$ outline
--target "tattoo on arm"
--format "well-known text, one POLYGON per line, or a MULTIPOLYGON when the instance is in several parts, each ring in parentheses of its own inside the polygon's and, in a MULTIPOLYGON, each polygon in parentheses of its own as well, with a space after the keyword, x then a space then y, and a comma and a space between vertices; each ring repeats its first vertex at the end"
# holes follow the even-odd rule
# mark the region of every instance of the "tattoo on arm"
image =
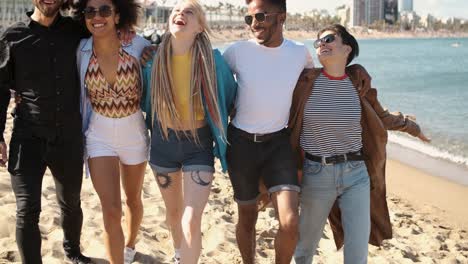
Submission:
POLYGON ((158 184, 160 188, 165 189, 169 188, 172 183, 172 179, 170 177, 167 173, 158 173, 156 174, 156 178, 157 184, 158 184))
POLYGON ((205 181, 201 178, 200 173, 200 171, 191 171, 191 177, 194 182, 199 185, 204 187, 210 185, 211 181, 205 181))

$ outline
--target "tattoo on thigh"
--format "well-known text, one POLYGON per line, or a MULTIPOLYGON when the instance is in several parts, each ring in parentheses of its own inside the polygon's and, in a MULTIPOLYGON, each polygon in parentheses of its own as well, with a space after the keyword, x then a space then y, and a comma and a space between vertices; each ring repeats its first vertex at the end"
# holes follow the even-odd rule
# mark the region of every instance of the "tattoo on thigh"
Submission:
POLYGON ((204 187, 210 185, 211 181, 205 181, 202 179, 200 175, 200 171, 192 171, 191 173, 191 177, 194 182, 199 185, 204 187))
POLYGON ((156 177, 157 183, 161 189, 167 189, 172 184, 172 180, 168 174, 162 173, 157 173, 156 177))

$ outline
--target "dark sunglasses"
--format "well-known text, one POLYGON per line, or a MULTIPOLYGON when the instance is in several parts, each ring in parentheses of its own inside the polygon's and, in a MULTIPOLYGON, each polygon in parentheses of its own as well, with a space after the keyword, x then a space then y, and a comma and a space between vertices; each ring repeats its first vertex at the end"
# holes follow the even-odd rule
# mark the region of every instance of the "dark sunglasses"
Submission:
POLYGON ((99 16, 104 18, 108 17, 112 15, 113 8, 111 6, 107 5, 103 5, 98 8, 90 7, 86 7, 83 12, 84 15, 86 19, 92 19, 97 15, 95 14, 99 13, 99 16))
POLYGON ((323 43, 332 43, 335 39, 335 35, 337 34, 331 34, 327 35, 322 38, 317 39, 313 44, 313 45, 315 49, 319 48, 322 44, 323 43))
POLYGON ((264 22, 265 21, 267 16, 280 14, 282 13, 269 13, 262 12, 252 15, 246 15, 244 18, 246 24, 250 26, 253 22, 253 18, 260 23, 264 22))

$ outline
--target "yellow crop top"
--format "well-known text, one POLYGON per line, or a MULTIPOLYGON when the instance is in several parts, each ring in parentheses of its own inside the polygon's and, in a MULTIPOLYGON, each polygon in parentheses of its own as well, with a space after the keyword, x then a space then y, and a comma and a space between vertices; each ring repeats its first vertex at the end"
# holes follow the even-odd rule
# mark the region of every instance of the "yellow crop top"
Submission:
MULTIPOLYGON (((172 55, 172 61, 171 68, 172 72, 174 98, 175 103, 178 113, 180 116, 181 121, 185 121, 190 120, 191 113, 190 112, 190 103, 191 97, 190 92, 191 70, 191 54, 190 52, 184 55, 172 55)), ((202 106, 200 100, 195 100, 194 102, 195 120, 197 121, 204 120, 204 111, 202 106)))

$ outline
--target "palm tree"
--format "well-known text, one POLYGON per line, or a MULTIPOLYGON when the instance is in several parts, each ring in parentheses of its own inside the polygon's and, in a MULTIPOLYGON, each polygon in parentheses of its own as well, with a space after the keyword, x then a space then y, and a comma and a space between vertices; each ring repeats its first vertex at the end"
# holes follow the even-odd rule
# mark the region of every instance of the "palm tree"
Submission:
POLYGON ((232 20, 234 5, 230 3, 226 3, 226 9, 228 12, 229 22, 229 26, 233 27, 232 26, 232 20))
POLYGON ((204 5, 203 4, 206 13, 208 14, 210 23, 214 22, 213 21, 213 8, 212 6, 204 5))
POLYGON ((222 18, 220 18, 220 16, 222 13, 224 7, 224 3, 220 1, 219 3, 218 1, 218 6, 216 8, 216 12, 218 15, 218 21, 222 20, 222 18))

